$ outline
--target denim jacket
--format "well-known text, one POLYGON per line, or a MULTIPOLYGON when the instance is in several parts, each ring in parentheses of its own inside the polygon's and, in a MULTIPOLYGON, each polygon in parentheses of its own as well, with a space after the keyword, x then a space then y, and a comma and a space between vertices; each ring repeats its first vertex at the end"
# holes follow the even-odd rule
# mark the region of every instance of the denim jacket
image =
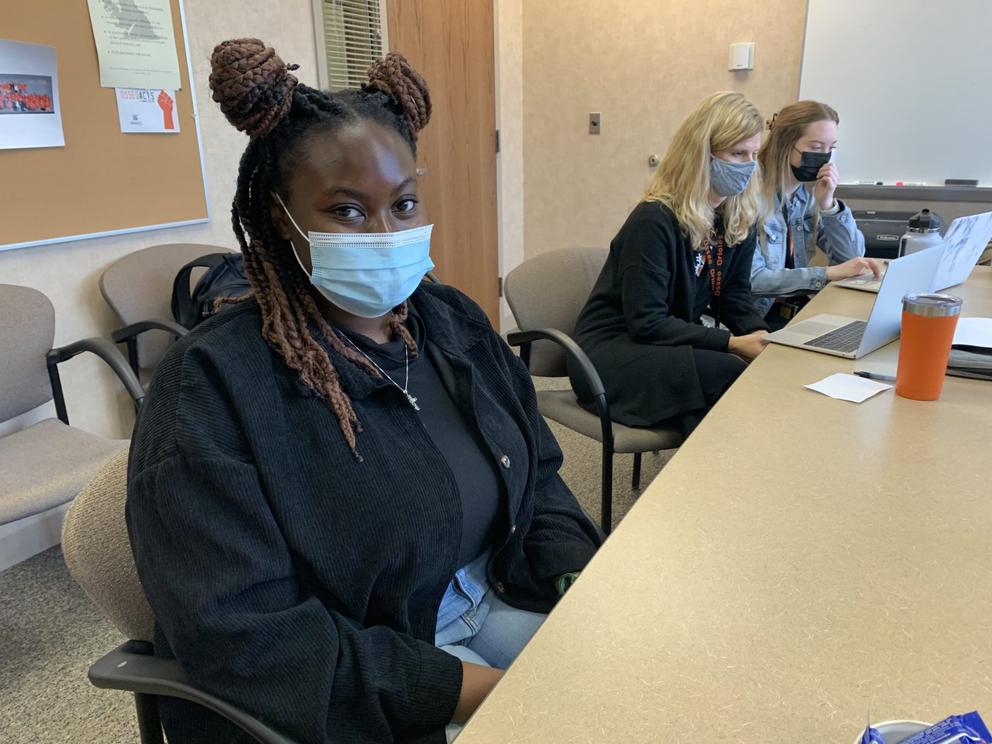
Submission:
POLYGON ((827 283, 826 267, 812 267, 808 265, 818 247, 825 253, 832 266, 865 255, 864 235, 858 230, 851 209, 838 199, 835 213, 820 212, 814 240, 815 200, 806 186, 800 186, 789 200, 785 210, 793 230, 795 269, 785 269, 788 239, 781 195, 777 195, 772 213, 765 218, 758 248, 754 253, 751 272, 751 288, 759 314, 764 316, 772 306, 775 297, 819 290, 827 283))

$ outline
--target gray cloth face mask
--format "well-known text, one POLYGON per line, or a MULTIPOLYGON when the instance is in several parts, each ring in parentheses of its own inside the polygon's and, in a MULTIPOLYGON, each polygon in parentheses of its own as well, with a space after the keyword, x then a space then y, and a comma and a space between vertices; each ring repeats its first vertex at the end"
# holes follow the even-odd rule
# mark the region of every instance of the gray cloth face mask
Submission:
POLYGON ((735 163, 726 161, 711 155, 710 168, 710 183, 713 190, 719 195, 726 198, 738 195, 746 189, 757 167, 757 162, 753 160, 745 163, 735 163))

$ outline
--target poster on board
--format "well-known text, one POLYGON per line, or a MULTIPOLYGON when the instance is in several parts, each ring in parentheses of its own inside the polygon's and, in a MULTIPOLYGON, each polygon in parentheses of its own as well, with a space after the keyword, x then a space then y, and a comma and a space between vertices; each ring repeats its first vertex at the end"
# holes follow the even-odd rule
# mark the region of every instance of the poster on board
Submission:
POLYGON ((0 39, 0 149, 13 149, 55 147, 65 146, 59 101, 56 51, 54 47, 0 39))
POLYGON ((181 87, 179 65, 170 0, 88 0, 89 15, 97 52, 101 87, 177 90, 181 87))
POLYGON ((119 118, 122 133, 157 133, 176 134, 180 131, 175 99, 175 91, 148 89, 118 88, 116 92, 119 118))

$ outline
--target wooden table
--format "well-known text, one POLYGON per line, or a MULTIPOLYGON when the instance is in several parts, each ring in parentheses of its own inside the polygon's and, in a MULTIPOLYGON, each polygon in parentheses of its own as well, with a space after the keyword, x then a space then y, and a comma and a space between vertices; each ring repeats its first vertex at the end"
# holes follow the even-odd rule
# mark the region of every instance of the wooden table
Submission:
MULTIPOLYGON (((749 368, 645 492, 459 737, 458 744, 493 742, 853 742, 870 711, 873 720, 904 718, 931 720, 977 708, 992 719, 992 560, 987 554, 992 526, 992 382, 948 378, 940 402, 913 402, 888 391, 859 405, 835 400, 802 388, 832 373, 853 370, 853 361, 772 345, 749 368)), ((804 310, 803 318, 823 311, 867 318, 874 295, 829 286, 804 310)), ((967 284, 947 292, 964 297, 963 315, 992 315, 992 270, 979 266, 967 284)))

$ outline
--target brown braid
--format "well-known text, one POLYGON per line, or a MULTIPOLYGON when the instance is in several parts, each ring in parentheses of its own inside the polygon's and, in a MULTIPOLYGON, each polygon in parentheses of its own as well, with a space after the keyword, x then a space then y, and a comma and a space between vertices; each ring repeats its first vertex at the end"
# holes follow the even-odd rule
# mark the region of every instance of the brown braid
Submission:
POLYGON ((362 87, 366 89, 380 91, 391 96, 400 104, 404 116, 414 133, 418 132, 428 125, 432 111, 432 105, 426 81, 413 69, 402 55, 397 53, 388 53, 384 59, 375 61, 368 71, 369 82, 362 87))
MULTIPOLYGON (((234 39, 218 45, 213 52, 210 82, 214 99, 230 122, 252 138, 241 159, 232 211, 232 225, 244 256, 245 272, 261 312, 263 337, 307 386, 327 401, 336 417, 345 441, 359 462, 355 435, 363 430, 351 400, 341 387, 340 380, 327 348, 372 376, 381 377, 380 371, 363 356, 344 342, 320 312, 309 280, 296 263, 290 243, 279 235, 270 214, 272 192, 288 197, 289 172, 301 154, 303 137, 315 127, 332 128, 356 119, 371 119, 395 129, 415 152, 416 133, 430 116, 430 99, 426 84, 400 55, 390 54, 379 75, 360 91, 346 91, 331 95, 300 84, 275 52, 257 39, 234 39)), ((394 310, 388 324, 394 334, 416 355, 416 345, 405 324, 409 310, 405 302, 394 310)))
POLYGON ((219 103, 222 111, 230 122, 253 138, 266 135, 282 119, 292 104, 292 93, 299 81, 288 71, 299 66, 286 66, 272 48, 264 45, 260 40, 247 38, 223 42, 215 48, 212 58, 212 73, 209 79, 213 100, 219 103))

